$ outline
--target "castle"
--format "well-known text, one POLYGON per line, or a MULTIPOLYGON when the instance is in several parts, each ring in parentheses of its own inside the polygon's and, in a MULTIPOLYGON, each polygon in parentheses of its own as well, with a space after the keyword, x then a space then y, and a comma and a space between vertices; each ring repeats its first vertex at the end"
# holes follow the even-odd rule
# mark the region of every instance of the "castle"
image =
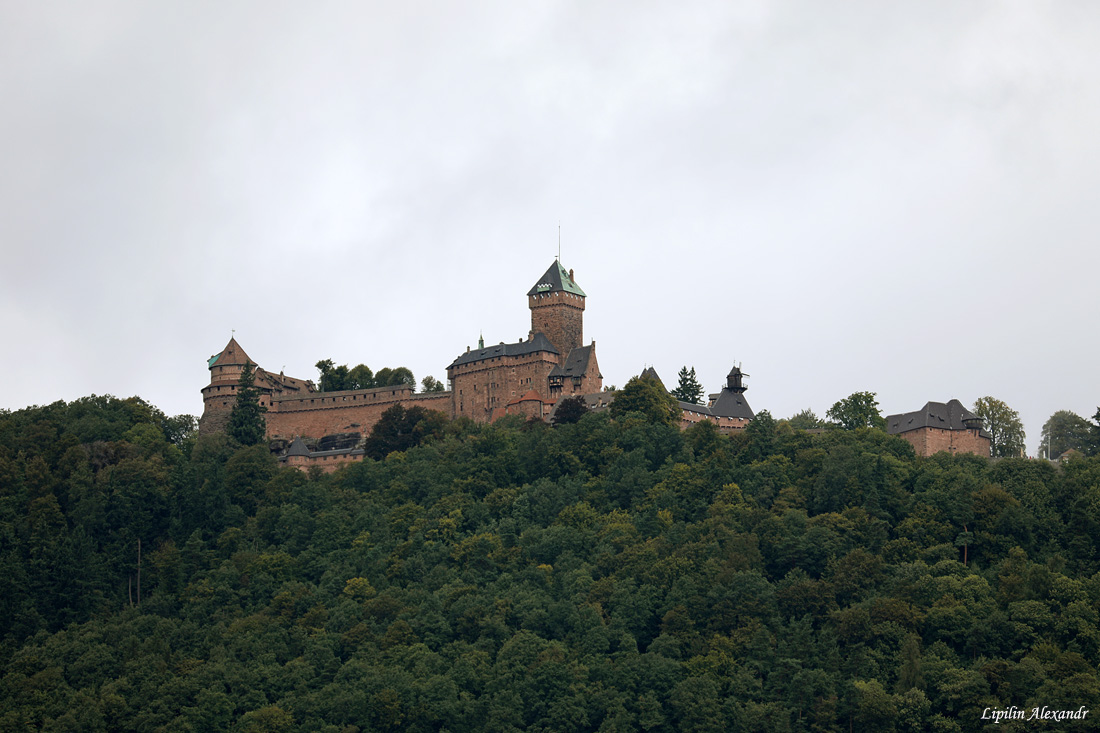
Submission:
POLYGON ((930 401, 922 408, 913 412, 887 416, 886 421, 886 431, 904 439, 912 445, 919 456, 930 456, 941 451, 952 453, 970 453, 986 457, 991 456, 991 435, 982 427, 982 419, 969 411, 955 398, 945 403, 930 401))
MULTIPOLYGON (((602 392, 603 384, 593 342, 583 345, 583 319, 586 295, 569 272, 556 260, 527 294, 532 326, 526 340, 469 350, 455 358, 447 368, 449 391, 415 394, 411 385, 320 393, 311 381, 270 372, 253 362, 233 337, 222 351, 209 358, 210 383, 202 389, 204 408, 198 427, 202 433, 224 430, 234 404, 240 377, 246 363, 253 365, 260 404, 266 408, 267 437, 271 440, 291 441, 301 436, 315 438, 340 434, 367 434, 388 407, 398 404, 421 407, 484 422, 512 413, 544 419, 562 396, 591 395, 602 392)), ((301 457, 301 445, 294 451, 301 457)))
MULTIPOLYGON (((587 296, 572 273, 556 260, 527 293, 532 325, 526 340, 468 349, 447 366, 449 391, 417 393, 408 385, 320 393, 311 381, 268 372, 251 360, 234 338, 208 361, 211 382, 202 389, 204 410, 198 426, 202 433, 224 430, 235 402, 240 376, 246 364, 253 364, 260 405, 266 408, 267 437, 279 449, 288 465, 303 467, 318 465, 326 471, 350 461, 362 460, 364 453, 356 444, 393 405, 416 406, 485 423, 509 414, 547 420, 562 397, 581 395, 590 408, 604 408, 615 396, 604 392, 594 342, 583 344, 583 318, 587 296)), ((930 402, 919 411, 887 417, 887 431, 908 440, 921 456, 939 452, 990 454, 990 440, 979 419, 954 399, 945 404, 930 402)), ((735 365, 720 393, 711 394, 706 405, 680 402, 682 429, 701 421, 714 422, 722 434, 743 430, 755 416, 744 395, 744 373, 735 365)), ((641 375, 662 382, 650 366, 641 375)))

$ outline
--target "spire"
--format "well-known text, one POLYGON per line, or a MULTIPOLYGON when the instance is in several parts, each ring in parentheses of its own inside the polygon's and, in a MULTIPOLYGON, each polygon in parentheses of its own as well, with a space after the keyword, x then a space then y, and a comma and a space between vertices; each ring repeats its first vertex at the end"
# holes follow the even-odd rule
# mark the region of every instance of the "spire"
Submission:
POLYGON ((478 348, 480 349, 484 349, 484 344, 483 333, 482 331, 479 335, 478 348))

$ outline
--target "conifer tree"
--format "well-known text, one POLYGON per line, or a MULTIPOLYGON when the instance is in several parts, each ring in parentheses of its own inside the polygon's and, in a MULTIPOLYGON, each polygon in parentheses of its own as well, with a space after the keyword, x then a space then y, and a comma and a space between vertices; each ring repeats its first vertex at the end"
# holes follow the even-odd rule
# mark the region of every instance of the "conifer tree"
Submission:
POLYGON ((703 391, 702 385, 698 382, 694 366, 690 369, 685 365, 678 373, 679 385, 670 393, 679 401, 696 404, 702 402, 701 398, 703 391))
POLYGON ((243 445, 255 445, 263 442, 266 432, 266 426, 263 414, 267 408, 259 404, 259 394, 254 385, 254 374, 251 364, 246 363, 239 378, 236 402, 230 414, 227 432, 230 437, 243 445))

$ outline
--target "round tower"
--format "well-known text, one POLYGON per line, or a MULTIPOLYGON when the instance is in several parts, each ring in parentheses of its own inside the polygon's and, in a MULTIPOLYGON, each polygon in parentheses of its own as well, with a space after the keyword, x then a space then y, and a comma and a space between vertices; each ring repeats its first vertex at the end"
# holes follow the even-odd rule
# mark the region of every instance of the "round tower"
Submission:
POLYGON ((212 356, 208 361, 208 367, 211 374, 210 383, 200 391, 203 396, 204 410, 199 422, 199 430, 201 434, 224 430, 236 399, 237 386, 246 363, 255 364, 232 337, 226 347, 219 353, 212 356))
POLYGON ((570 351, 583 345, 583 316, 586 294, 575 282, 572 270, 566 271, 559 261, 555 261, 528 293, 529 305, 531 312, 531 335, 542 332, 559 352, 559 360, 563 364, 570 351))

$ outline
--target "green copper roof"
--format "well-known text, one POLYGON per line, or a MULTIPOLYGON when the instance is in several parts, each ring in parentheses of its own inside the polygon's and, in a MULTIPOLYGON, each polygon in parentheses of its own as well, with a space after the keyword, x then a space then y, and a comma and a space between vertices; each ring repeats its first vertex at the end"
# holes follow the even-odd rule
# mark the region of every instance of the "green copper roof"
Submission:
POLYGON ((571 279, 567 270, 561 265, 560 261, 555 261, 528 293, 529 296, 543 293, 560 292, 571 293, 586 298, 584 291, 571 279))
POLYGON ((221 355, 220 351, 219 353, 212 356, 208 361, 208 368, 212 368, 217 360, 221 355))

